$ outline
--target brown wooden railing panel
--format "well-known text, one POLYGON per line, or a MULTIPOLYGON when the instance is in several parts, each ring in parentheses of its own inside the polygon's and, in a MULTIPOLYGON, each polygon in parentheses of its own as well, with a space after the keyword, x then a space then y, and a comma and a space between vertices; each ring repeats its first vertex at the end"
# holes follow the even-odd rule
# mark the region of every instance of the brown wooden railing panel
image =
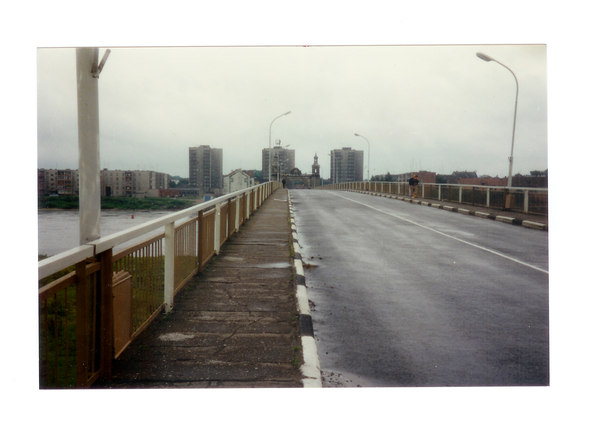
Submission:
POLYGON ((39 308, 39 352, 40 388, 63 388, 84 387, 89 385, 89 380, 97 376, 99 369, 97 354, 94 350, 98 347, 98 318, 93 317, 98 301, 98 282, 100 263, 82 261, 77 265, 75 270, 40 288, 38 292, 39 308), (84 336, 83 342, 79 338, 84 336))
POLYGON ((198 270, 197 245, 197 241, 198 231, 197 233, 198 217, 191 219, 176 227, 175 236, 175 294, 179 291, 198 270))
POLYGON ((220 246, 222 246, 228 238, 227 229, 228 223, 229 202, 223 203, 220 207, 220 232, 219 234, 220 238, 220 246))

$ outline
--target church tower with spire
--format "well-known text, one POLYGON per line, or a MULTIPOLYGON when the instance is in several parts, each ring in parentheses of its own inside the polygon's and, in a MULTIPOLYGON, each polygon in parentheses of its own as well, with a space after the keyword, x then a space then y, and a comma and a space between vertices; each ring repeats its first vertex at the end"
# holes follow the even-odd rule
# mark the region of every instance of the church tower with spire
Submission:
POLYGON ((318 158, 317 153, 315 153, 314 160, 314 162, 312 166, 312 173, 310 179, 310 184, 311 188, 313 188, 319 186, 320 182, 320 166, 318 162, 318 158))

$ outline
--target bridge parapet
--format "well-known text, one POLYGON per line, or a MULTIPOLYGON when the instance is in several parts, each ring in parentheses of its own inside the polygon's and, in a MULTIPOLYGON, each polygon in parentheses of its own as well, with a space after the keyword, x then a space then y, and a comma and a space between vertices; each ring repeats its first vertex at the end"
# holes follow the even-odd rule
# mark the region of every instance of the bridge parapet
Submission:
POLYGON ((220 197, 97 240, 38 262, 39 338, 40 388, 87 388, 100 378, 110 378, 112 361, 161 313, 171 311, 175 294, 219 252, 220 248, 281 184, 277 182, 269 182, 220 197), (124 244, 125 248, 114 253, 115 246, 124 244), (143 237, 152 232, 152 237, 143 237))
MULTIPOLYGON (((548 188, 510 187, 460 184, 442 184, 422 183, 418 185, 416 197, 426 199, 451 202, 494 209, 508 209, 529 214, 548 215, 548 188)), ((410 192, 408 182, 369 182, 365 181, 331 184, 318 187, 316 189, 330 189, 363 191, 381 193, 405 196, 409 196, 410 192)))

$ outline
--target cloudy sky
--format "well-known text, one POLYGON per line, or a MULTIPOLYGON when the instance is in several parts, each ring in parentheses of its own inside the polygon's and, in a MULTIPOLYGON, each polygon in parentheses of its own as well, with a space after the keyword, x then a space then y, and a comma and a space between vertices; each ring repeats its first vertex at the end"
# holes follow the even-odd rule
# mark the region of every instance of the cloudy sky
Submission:
MULTIPOLYGON (((481 51, 512 69, 520 82, 514 151, 514 174, 548 169, 546 45, 461 45, 411 45, 248 47, 193 47, 133 48, 113 47, 99 81, 101 167, 111 169, 147 169, 188 177, 188 147, 204 145, 223 149, 225 174, 236 168, 261 169, 261 150, 269 146, 269 128, 273 119, 288 111, 292 113, 277 119, 272 126, 271 144, 278 140, 296 151, 296 167, 308 173, 317 153, 323 177, 330 177, 328 152, 345 146, 365 151, 364 176, 379 174, 426 170, 447 174, 459 170, 477 171, 478 175, 507 176, 511 144, 516 88, 514 76, 498 63, 481 61, 475 54, 481 51)), ((78 168, 75 48, 41 48, 37 50, 37 129, 38 168, 78 168)))

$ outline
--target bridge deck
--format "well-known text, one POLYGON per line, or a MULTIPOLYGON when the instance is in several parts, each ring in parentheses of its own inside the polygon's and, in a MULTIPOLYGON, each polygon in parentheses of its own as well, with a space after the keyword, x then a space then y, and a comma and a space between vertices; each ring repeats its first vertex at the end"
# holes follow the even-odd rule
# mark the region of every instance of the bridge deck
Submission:
POLYGON ((98 383, 97 388, 127 388, 302 387, 301 376, 298 366, 301 355, 297 321, 298 317, 294 293, 295 288, 290 253, 291 230, 288 220, 287 190, 276 191, 237 233, 221 249, 221 253, 176 296, 173 311, 157 320, 135 340, 114 364, 112 382, 98 383))

